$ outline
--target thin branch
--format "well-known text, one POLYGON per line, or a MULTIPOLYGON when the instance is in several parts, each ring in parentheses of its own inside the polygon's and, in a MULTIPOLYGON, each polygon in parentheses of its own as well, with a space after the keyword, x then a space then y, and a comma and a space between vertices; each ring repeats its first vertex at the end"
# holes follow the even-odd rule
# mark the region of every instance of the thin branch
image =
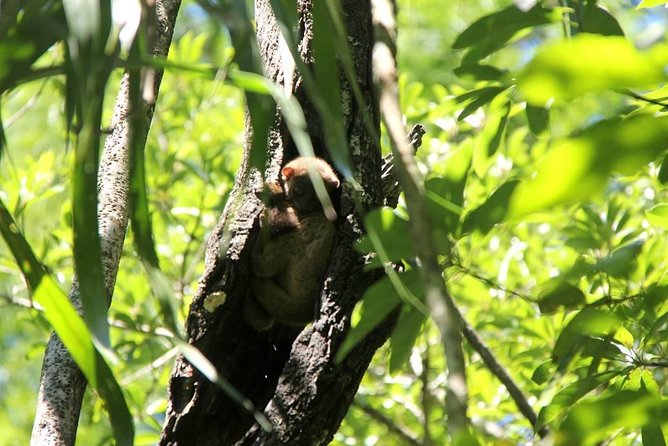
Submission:
POLYGON ((140 368, 133 373, 124 377, 121 383, 124 387, 129 384, 136 380, 141 378, 156 369, 162 368, 176 356, 179 350, 178 347, 174 347, 167 351, 151 362, 140 368))
POLYGON ((431 435, 430 424, 430 420, 429 416, 431 412, 431 396, 429 390, 429 386, 430 378, 429 374, 430 368, 430 350, 429 342, 425 342, 425 351, 422 357, 422 371, 419 378, 422 386, 421 393, 421 404, 422 408, 424 445, 433 445, 433 439, 431 435))
MULTIPOLYGON (((485 364, 492 374, 496 376, 506 388, 520 411, 527 419, 534 428, 536 424, 537 416, 524 394, 504 367, 497 359, 481 337, 470 324, 466 321, 461 313, 456 308, 456 316, 464 336, 471 347, 478 353, 485 364)), ((543 427, 537 432, 541 438, 547 436, 547 428, 543 427)))
POLYGON ((452 265, 456 267, 459 271, 483 283, 491 289, 499 290, 504 293, 529 301, 533 301, 530 297, 521 293, 501 285, 489 278, 484 276, 473 270, 460 264, 454 257, 451 261, 452 265))
POLYGON ((663 107, 668 107, 668 103, 664 102, 660 100, 647 97, 639 94, 627 89, 618 90, 619 93, 633 98, 637 100, 645 102, 663 107))
POLYGON ((446 387, 446 409, 448 417, 448 430, 454 440, 467 431, 467 391, 465 371, 465 362, 462 347, 462 339, 454 313, 454 303, 446 290, 434 243, 423 183, 416 164, 413 151, 405 135, 398 96, 397 72, 394 54, 396 34, 395 7, 389 0, 374 0, 372 4, 374 25, 376 32, 376 41, 373 52, 374 75, 379 87, 381 113, 389 134, 393 153, 396 160, 395 166, 406 197, 407 207, 411 220, 411 231, 416 251, 422 265, 420 269, 425 289, 426 301, 430 309, 431 315, 441 333, 441 339, 445 350, 448 372, 446 387))
POLYGON ((353 406, 359 409, 384 426, 392 433, 398 436, 404 442, 401 444, 406 444, 416 446, 423 446, 416 434, 410 431, 404 426, 399 425, 380 411, 364 403, 354 399, 353 406))

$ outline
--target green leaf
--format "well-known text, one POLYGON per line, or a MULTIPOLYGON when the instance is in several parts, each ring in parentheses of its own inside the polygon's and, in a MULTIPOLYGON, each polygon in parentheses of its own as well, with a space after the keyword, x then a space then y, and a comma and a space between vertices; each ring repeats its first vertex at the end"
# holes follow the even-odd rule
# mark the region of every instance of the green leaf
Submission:
POLYGON ((541 164, 536 175, 518 186, 510 202, 510 209, 508 217, 512 218, 558 205, 589 198, 603 190, 612 172, 630 175, 656 158, 665 148, 668 143, 668 117, 655 117, 651 115, 639 114, 626 119, 615 118, 599 122, 581 132, 578 136, 555 143, 541 164))
POLYGON ((526 13, 515 6, 511 6, 479 19, 462 32, 455 40, 451 48, 455 49, 471 48, 464 58, 465 63, 472 64, 496 51, 501 48, 520 31, 524 29, 554 22, 558 20, 558 16, 553 10, 537 5, 526 13))
POLYGON ((393 312, 398 309, 402 301, 413 307, 426 317, 429 313, 427 308, 422 303, 424 295, 420 272, 416 270, 409 270, 399 275, 394 271, 381 279, 368 288, 361 301, 357 304, 360 309, 360 320, 348 333, 344 342, 336 356, 336 361, 340 362, 351 352, 360 341, 383 321, 393 312))
POLYGON ((638 51, 631 42, 622 37, 587 34, 582 33, 570 39, 557 42, 544 46, 519 74, 517 84, 520 91, 529 102, 541 106, 552 100, 566 101, 587 93, 635 87, 648 87, 667 80, 664 68, 668 47, 664 45, 658 45, 645 52, 638 51))
POLYGON ((3 13, 0 17, 0 94, 31 76, 30 68, 36 60, 58 41, 65 39, 67 30, 62 2, 45 0, 41 1, 22 2, 21 9, 13 14, 9 11, 4 11, 7 4, 3 3, 3 13))
POLYGON ((596 265, 596 269, 611 276, 620 278, 627 277, 632 266, 641 251, 645 241, 637 240, 629 244, 616 249, 609 255, 597 261, 596 265))
POLYGON ((489 107, 486 124, 476 139, 474 153, 473 164, 475 172, 480 176, 484 176, 490 162, 492 155, 494 155, 500 146, 510 114, 512 103, 506 96, 499 95, 489 107))
POLYGON ((536 430, 539 430, 557 418, 562 416, 578 401, 590 392, 614 378, 623 374, 621 371, 611 371, 587 377, 569 385, 557 393, 549 404, 541 409, 538 415, 536 423, 536 430))
POLYGON ((489 98, 488 102, 490 101, 500 93, 508 88, 504 86, 487 86, 469 91, 455 97, 454 100, 459 103, 463 103, 472 100, 477 100, 482 97, 483 98, 489 98))
POLYGON ((536 368, 533 373, 531 378, 536 384, 541 385, 545 384, 551 380, 554 374, 552 370, 553 366, 552 361, 545 361, 536 368))
POLYGON ((668 184, 668 152, 664 157, 662 161, 658 175, 658 179, 661 184, 668 184))
MULTIPOLYGON (((363 97, 355 71, 355 64, 352 57, 340 7, 336 2, 319 2, 314 4, 313 15, 313 54, 318 63, 309 66, 305 63, 299 51, 294 31, 298 26, 296 12, 292 4, 283 0, 270 0, 275 12, 284 38, 300 73, 306 93, 320 116, 323 132, 311 133, 311 137, 317 137, 313 144, 322 151, 326 146, 328 154, 338 171, 346 178, 352 178, 349 160, 348 142, 342 118, 343 114, 340 97, 340 76, 331 76, 343 68, 357 104, 362 108, 365 107, 363 97)), ((372 135, 375 131, 367 113, 362 113, 362 119, 367 130, 372 135)))
POLYGON ((592 2, 589 2, 585 8, 580 29, 582 32, 612 36, 624 36, 624 33, 620 25, 616 19, 611 13, 592 2))
MULTIPOLYGON (((358 323, 348 331, 346 338, 336 356, 336 361, 341 362, 348 354, 360 342, 389 315, 398 308, 401 302, 398 294, 395 290, 390 278, 386 276, 381 279, 368 288, 359 304, 360 308, 360 319, 358 323)), ((416 271, 408 272, 412 275, 417 275, 416 271)))
POLYGON ((503 70, 491 65, 479 64, 470 64, 468 65, 463 65, 454 69, 454 73, 459 77, 464 79, 469 78, 476 80, 498 81, 509 74, 508 70, 503 70))
POLYGON ((447 236, 447 234, 457 235, 461 215, 463 211, 464 191, 472 161, 473 149, 471 144, 463 144, 449 153, 445 162, 445 169, 441 177, 431 177, 425 183, 425 187, 428 207, 434 223, 434 229, 447 236))
POLYGON ((99 131, 102 109, 100 104, 91 105, 90 113, 86 113, 85 124, 77 141, 76 148, 76 160, 72 180, 72 205, 73 247, 75 267, 78 280, 84 319, 95 336, 104 346, 109 346, 109 332, 107 318, 107 309, 110 303, 110 296, 105 287, 102 263, 102 253, 98 228, 98 196, 97 185, 99 150, 99 131))
POLYGON ((660 337, 660 333, 662 332, 665 327, 668 327, 668 312, 662 315, 654 320, 645 337, 646 344, 652 341, 656 341, 655 337, 660 337))
POLYGON ((645 213, 648 220, 652 226, 657 228, 668 229, 668 204, 660 204, 655 206, 645 213))
POLYGON ((406 362, 409 360, 412 349, 419 335, 426 318, 424 314, 414 307, 409 305, 405 305, 399 317, 399 319, 390 339, 390 354, 389 365, 390 373, 394 374, 400 371, 406 362))
POLYGON ((585 444, 594 444, 605 439, 614 431, 620 429, 629 429, 642 426, 654 421, 656 414, 666 407, 666 403, 662 404, 660 399, 653 397, 645 392, 619 391, 609 396, 590 401, 583 401, 573 407, 555 437, 555 446, 565 446, 585 444))
POLYGON ((542 314, 553 314, 561 307, 568 309, 570 309, 584 305, 586 301, 584 293, 577 287, 565 282, 561 282, 538 298, 538 305, 542 314))
MULTIPOLYGON (((146 122, 146 114, 141 112, 143 105, 141 90, 141 83, 140 70, 132 68, 129 72, 129 99, 131 112, 129 113, 130 121, 130 163, 129 172, 130 194, 130 219, 135 247, 140 258, 154 267, 159 268, 159 261, 156 253, 147 193, 145 165, 145 149, 147 133, 146 122)), ((136 46, 131 51, 136 52, 136 46)))
POLYGON ((461 102, 473 98, 473 100, 461 111, 457 117, 457 121, 461 121, 481 107, 489 103, 501 93, 507 89, 507 87, 501 86, 495 86, 491 87, 486 87, 467 93, 455 98, 456 101, 461 102))
POLYGON ((563 368, 572 360, 576 353, 585 347, 585 341, 594 337, 603 338, 615 332, 620 321, 618 316, 610 312, 592 307, 585 307, 566 325, 560 334, 555 343, 552 354, 554 360, 561 364, 559 368, 563 368))
POLYGON ((462 231, 465 233, 476 231, 480 232, 484 234, 488 232, 497 224, 503 221, 508 211, 508 204, 515 189, 519 185, 519 180, 510 180, 502 185, 491 194, 486 201, 467 215, 464 220, 462 231))
POLYGON ((525 111, 531 133, 536 136, 540 136, 544 134, 549 128, 549 109, 542 107, 535 106, 527 103, 525 111))
MULTIPOLYGON (((238 66, 241 72, 252 73, 263 76, 263 69, 255 37, 255 31, 248 12, 248 5, 244 2, 231 2, 224 6, 226 21, 236 24, 227 28, 235 50, 233 60, 238 66)), ((266 148, 269 129, 275 118, 276 104, 266 93, 259 94, 250 88, 244 90, 253 137, 251 141, 249 166, 264 170, 266 158, 266 148)))
POLYGON ((643 446, 666 446, 666 441, 662 431, 661 424, 655 422, 651 422, 642 426, 641 430, 642 442, 643 446))
POLYGON ((346 132, 342 125, 344 121, 341 100, 340 76, 331 74, 338 73, 340 69, 338 56, 338 50, 336 46, 337 40, 332 37, 336 36, 337 30, 332 21, 331 14, 328 10, 326 2, 315 2, 313 9, 313 57, 318 62, 312 65, 317 92, 323 108, 326 112, 322 117, 324 125, 327 130, 325 134, 329 142, 328 146, 331 150, 341 154, 348 154, 346 132))

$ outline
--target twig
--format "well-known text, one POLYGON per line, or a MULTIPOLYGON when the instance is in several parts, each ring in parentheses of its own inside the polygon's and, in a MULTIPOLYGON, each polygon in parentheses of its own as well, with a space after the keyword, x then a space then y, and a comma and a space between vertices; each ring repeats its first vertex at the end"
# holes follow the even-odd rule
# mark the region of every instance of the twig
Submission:
POLYGON ((429 343, 425 342, 425 351, 423 355, 422 368, 422 372, 419 377, 422 385, 421 401, 423 416, 423 424, 424 444, 428 446, 433 444, 430 428, 430 422, 429 415, 431 411, 431 396, 429 390, 429 384, 430 378, 429 374, 430 366, 430 352, 429 343))
POLYGON ((381 412, 370 406, 354 399, 353 406, 359 409, 372 418, 383 425, 392 433, 404 440, 404 443, 415 446, 423 446, 418 437, 404 426, 398 424, 381 412))
MULTIPOLYGON (((458 308, 454 308, 463 334, 470 346, 478 353, 485 364, 492 374, 496 376, 506 388, 520 411, 527 419, 535 429, 537 417, 531 406, 528 402, 522 391, 484 342, 482 338, 468 322, 464 318, 458 308)), ((531 300, 526 296, 500 286, 490 279, 484 277, 458 263, 454 262, 452 264, 466 274, 484 283, 490 287, 521 298, 527 300, 531 300)), ((547 434, 547 428, 543 427, 538 431, 538 435, 542 438, 547 434)))
POLYGON ((485 277, 473 270, 464 266, 459 263, 454 259, 452 259, 452 265, 458 268, 460 272, 461 272, 487 285, 490 289, 494 289, 513 296, 529 301, 533 301, 530 297, 521 293, 501 285, 489 278, 485 277))
POLYGON ((663 102, 657 99, 650 98, 639 94, 627 89, 618 90, 619 93, 633 98, 637 100, 645 102, 663 107, 668 107, 668 103, 663 102))

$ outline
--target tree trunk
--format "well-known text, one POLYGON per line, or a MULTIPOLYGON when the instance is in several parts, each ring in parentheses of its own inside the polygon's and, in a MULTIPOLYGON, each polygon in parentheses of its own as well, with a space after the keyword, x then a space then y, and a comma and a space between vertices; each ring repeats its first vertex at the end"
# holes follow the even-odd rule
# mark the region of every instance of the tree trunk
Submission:
MULTIPOLYGON (((115 106, 111 124, 112 132, 106 139, 98 176, 98 222, 107 295, 112 296, 117 274, 128 221, 129 177, 129 152, 130 148, 128 114, 130 106, 128 96, 128 78, 127 73, 122 80, 115 106)), ((42 368, 36 413, 31 439, 32 445, 74 445, 81 407, 87 381, 58 336, 54 332, 47 345, 42 368)), ((155 55, 167 55, 181 0, 163 0, 156 3, 157 14, 156 29, 157 38, 153 50, 155 55)), ((69 295, 75 307, 81 313, 81 304, 77 281, 75 277, 69 295)), ((147 124, 144 129, 148 133, 155 102, 146 105, 147 124)), ((159 71, 154 78, 153 97, 157 96, 162 75, 159 71)), ((99 299, 108 299, 105 295, 99 299)))
MULTIPOLYGON (((354 179, 362 186, 364 193, 355 192, 349 183, 344 185, 337 224, 338 241, 320 297, 321 305, 315 321, 299 333, 285 328, 276 328, 264 333, 254 331, 242 317, 242 303, 249 289, 249 255, 258 227, 258 218, 263 206, 256 195, 262 184, 261 173, 250 167, 248 131, 242 164, 226 208, 208 243, 205 270, 190 310, 186 326, 189 339, 216 367, 220 374, 264 412, 274 427, 270 434, 255 424, 253 417, 207 379, 181 355, 178 359, 169 385, 170 399, 161 445, 291 444, 325 444, 331 441, 350 405, 373 354, 388 337, 391 321, 385 323, 356 348, 340 365, 333 361, 349 327, 352 308, 378 274, 363 272, 364 259, 352 246, 362 233, 361 218, 356 209, 377 207, 384 201, 381 193, 378 107, 372 84, 371 55, 373 41, 370 2, 366 0, 342 0, 341 5, 358 83, 363 95, 363 104, 357 103, 342 71, 331 73, 340 79, 342 106, 354 179), (364 124, 365 114, 372 124, 375 135, 369 134, 364 124)), ((257 36, 266 76, 283 85, 291 75, 282 71, 289 64, 282 60, 277 23, 268 0, 255 0, 257 36)), ((298 155, 279 113, 270 131, 267 146, 267 175, 276 175, 279 166, 298 155)), ((288 80, 306 115, 308 130, 318 156, 329 158, 320 118, 304 89, 301 77, 288 80)), ((319 62, 311 57, 313 33, 324 32, 313 27, 313 0, 298 0, 295 5, 299 15, 299 48, 303 61, 310 66, 319 62)))

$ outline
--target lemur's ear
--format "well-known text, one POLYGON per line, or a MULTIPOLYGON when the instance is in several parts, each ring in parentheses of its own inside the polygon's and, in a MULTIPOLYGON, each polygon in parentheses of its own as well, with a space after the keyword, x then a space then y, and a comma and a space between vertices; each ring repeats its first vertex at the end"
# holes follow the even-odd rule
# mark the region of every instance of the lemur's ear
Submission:
POLYGON ((289 166, 287 166, 283 168, 281 172, 284 179, 285 180, 289 180, 295 174, 295 170, 291 167, 289 166))

